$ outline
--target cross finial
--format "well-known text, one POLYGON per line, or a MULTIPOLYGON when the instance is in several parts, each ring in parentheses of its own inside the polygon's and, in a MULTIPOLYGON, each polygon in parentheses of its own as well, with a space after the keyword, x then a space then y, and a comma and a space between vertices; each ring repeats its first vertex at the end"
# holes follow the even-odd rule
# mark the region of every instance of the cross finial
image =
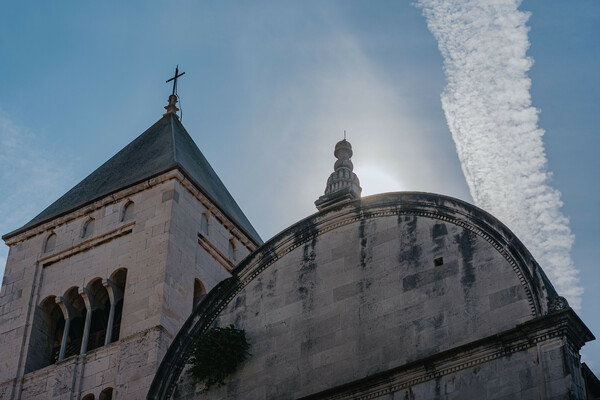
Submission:
POLYGON ((179 110, 176 105, 178 100, 177 91, 177 78, 178 78, 185 74, 185 72, 179 74, 178 69, 178 64, 176 68, 174 77, 173 77, 166 81, 166 83, 173 81, 173 89, 172 93, 169 97, 168 105, 164 108, 168 111, 162 116, 166 116, 172 113, 178 119, 177 112, 179 110))
POLYGON ((174 77, 173 77, 166 81, 166 83, 173 81, 173 88, 172 95, 176 95, 177 93, 177 78, 178 78, 186 73, 184 72, 183 71, 180 75, 178 72, 178 66, 177 64, 174 77))

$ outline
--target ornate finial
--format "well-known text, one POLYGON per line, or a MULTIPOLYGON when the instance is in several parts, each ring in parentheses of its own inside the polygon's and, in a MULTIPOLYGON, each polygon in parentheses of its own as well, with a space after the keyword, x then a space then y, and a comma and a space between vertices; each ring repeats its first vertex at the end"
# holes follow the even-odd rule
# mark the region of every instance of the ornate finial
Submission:
POLYGON ((168 105, 164 108, 168 111, 162 116, 166 116, 169 114, 174 114, 178 119, 177 112, 179 110, 176 106, 178 100, 177 91, 177 79, 186 73, 184 71, 179 75, 178 68, 177 64, 174 77, 173 77, 166 81, 166 83, 173 81, 173 88, 172 93, 169 97, 168 105))
POLYGON ((353 154, 351 143, 344 139, 336 144, 334 154, 337 159, 334 165, 334 171, 328 179, 325 194, 315 201, 316 207, 320 210, 330 205, 341 201, 358 199, 362 190, 360 186, 359 179, 353 171, 353 165, 350 159, 353 154))

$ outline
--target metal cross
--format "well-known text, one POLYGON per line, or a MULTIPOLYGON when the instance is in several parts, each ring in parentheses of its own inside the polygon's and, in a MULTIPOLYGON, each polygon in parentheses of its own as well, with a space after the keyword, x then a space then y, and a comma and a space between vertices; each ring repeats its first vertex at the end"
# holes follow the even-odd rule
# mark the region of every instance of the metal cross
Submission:
POLYGON ((180 75, 178 72, 178 64, 176 67, 175 76, 166 81, 166 83, 171 82, 169 81, 174 81, 173 86, 173 90, 172 95, 176 95, 177 89, 177 78, 185 74, 185 72, 182 72, 180 75))

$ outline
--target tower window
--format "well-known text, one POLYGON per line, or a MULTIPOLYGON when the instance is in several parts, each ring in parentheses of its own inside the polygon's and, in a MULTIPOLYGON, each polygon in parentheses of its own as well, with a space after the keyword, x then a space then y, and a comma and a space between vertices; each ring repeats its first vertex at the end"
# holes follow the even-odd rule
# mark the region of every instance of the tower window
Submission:
POLYGON ((123 209, 121 221, 123 222, 131 220, 135 219, 134 218, 134 212, 135 214, 134 204, 132 201, 128 201, 125 205, 123 209))
POLYGON ((208 234, 208 224, 209 226, 208 215, 205 213, 204 212, 201 216, 200 227, 200 231, 203 235, 207 236, 208 234))
POLYGON ((199 279, 195 279, 194 284, 194 292, 193 305, 193 309, 195 309, 200 302, 206 295, 206 290, 204 284, 199 279))
POLYGON ((229 258, 233 261, 235 261, 236 257, 236 255, 234 239, 230 239, 229 241, 228 248, 228 254, 229 258))
POLYGON ((83 225, 81 237, 84 238, 88 237, 92 235, 94 230, 95 221, 93 218, 89 218, 83 225))
POLYGON ((46 240, 44 247, 44 252, 46 253, 54 250, 54 249, 56 245, 56 235, 55 233, 51 233, 46 240))
POLYGON ((102 391, 99 396, 99 400, 112 400, 113 396, 113 388, 107 388, 103 390, 102 391))

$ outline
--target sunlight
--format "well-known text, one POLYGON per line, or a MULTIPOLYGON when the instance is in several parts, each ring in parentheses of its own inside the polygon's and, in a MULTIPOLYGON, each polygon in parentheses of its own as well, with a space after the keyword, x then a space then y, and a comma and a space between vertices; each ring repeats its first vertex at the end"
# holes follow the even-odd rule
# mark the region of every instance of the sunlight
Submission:
POLYGON ((403 186, 399 180, 379 165, 370 163, 372 164, 367 164, 355 165, 354 171, 359 178, 362 189, 362 196, 365 196, 379 193, 400 191, 403 190, 403 186))

